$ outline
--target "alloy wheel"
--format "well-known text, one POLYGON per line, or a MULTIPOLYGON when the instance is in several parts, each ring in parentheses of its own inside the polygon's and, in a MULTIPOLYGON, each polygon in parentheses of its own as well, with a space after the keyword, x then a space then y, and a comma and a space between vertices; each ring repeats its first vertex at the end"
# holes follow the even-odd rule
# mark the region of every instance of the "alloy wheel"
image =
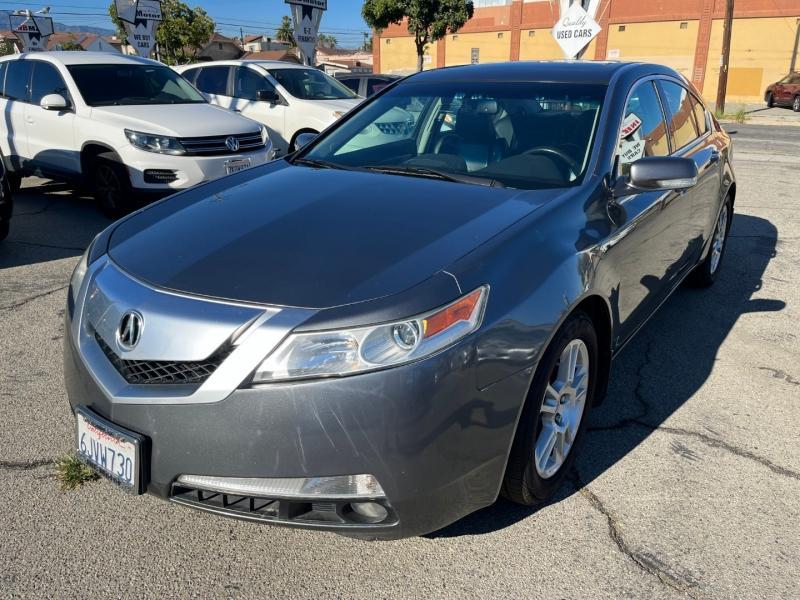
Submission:
POLYGON ((576 439, 585 407, 588 392, 590 369, 588 347, 582 339, 574 339, 566 345, 551 374, 540 410, 540 430, 535 443, 534 454, 534 463, 537 472, 544 480, 556 474, 564 463, 576 439))
POLYGON ((119 208, 122 199, 123 193, 122 185, 113 169, 106 165, 100 165, 97 169, 95 186, 97 197, 106 209, 113 212, 119 208))
POLYGON ((718 269, 723 251, 726 238, 728 218, 728 206, 726 203, 722 209, 716 227, 712 243, 711 258, 709 269, 711 274, 715 273, 718 269))
POLYGON ((800 96, 796 96, 794 99, 793 106, 793 110, 796 112, 800 112, 800 96))

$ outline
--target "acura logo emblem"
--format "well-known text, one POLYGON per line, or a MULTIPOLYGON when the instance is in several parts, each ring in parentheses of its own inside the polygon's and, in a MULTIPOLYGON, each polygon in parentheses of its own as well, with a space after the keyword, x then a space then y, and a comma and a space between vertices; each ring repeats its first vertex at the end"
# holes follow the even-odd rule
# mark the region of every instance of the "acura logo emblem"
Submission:
POLYGON ((117 342, 120 348, 124 351, 130 351, 134 349, 139 342, 141 337, 144 325, 144 320, 141 314, 135 311, 128 311, 122 317, 119 324, 117 332, 117 342))
POLYGON ((225 143, 228 149, 232 152, 238 152, 240 145, 238 139, 232 136, 227 138, 225 143))

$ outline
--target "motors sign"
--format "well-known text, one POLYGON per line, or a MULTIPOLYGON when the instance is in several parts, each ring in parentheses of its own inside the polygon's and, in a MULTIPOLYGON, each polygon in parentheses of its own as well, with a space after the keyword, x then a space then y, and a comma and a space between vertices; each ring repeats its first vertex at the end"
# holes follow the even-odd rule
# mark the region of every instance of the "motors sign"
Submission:
POLYGON ((118 16, 122 22, 129 43, 140 57, 149 58, 156 45, 156 31, 163 18, 160 0, 114 0, 118 16))
POLYGON ((318 32, 323 12, 327 9, 327 0, 284 0, 291 6, 294 28, 294 38, 301 54, 301 58, 304 64, 314 66, 318 32))
POLYGON ((53 19, 49 17, 32 16, 28 10, 23 13, 11 14, 9 18, 10 20, 10 29, 21 42, 23 52, 40 51, 46 50, 47 42, 47 38, 54 33, 53 19))
POLYGON ((553 28, 552 35, 568 58, 575 58, 599 33, 602 27, 577 3, 572 3, 553 28))

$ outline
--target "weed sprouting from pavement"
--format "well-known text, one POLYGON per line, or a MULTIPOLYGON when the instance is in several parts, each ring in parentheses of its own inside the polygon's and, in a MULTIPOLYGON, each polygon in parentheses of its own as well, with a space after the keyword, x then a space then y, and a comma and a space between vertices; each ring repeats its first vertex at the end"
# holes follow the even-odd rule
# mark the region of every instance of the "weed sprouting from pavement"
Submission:
POLYGON ((80 486, 86 482, 97 480, 99 476, 91 469, 74 456, 68 454, 61 457, 57 464, 58 477, 62 491, 72 490, 80 486))

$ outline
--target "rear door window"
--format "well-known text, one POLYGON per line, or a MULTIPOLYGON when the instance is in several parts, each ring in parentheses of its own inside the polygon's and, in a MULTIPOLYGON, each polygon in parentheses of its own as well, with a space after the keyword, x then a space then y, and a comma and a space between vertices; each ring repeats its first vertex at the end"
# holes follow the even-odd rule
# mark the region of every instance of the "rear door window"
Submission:
POLYGON ((194 68, 196 69, 190 69, 182 72, 181 75, 191 83, 194 84, 200 69, 194 68))
POLYGON ((692 94, 691 99, 696 122, 698 127, 698 131, 701 136, 709 131, 708 121, 705 109, 701 101, 692 94))
POLYGON ((228 80, 230 69, 229 67, 203 67, 200 72, 196 80, 196 87, 201 91, 208 94, 228 96, 228 80))
POLYGON ((263 76, 252 69, 244 67, 237 67, 234 82, 234 97, 247 100, 254 101, 258 101, 258 92, 264 90, 275 91, 274 86, 263 76))
POLYGON ((666 107, 670 129, 673 140, 673 151, 678 151, 690 144, 699 137, 691 96, 686 88, 674 82, 661 80, 660 84, 663 94, 662 98, 666 107))
POLYGON ((659 99, 652 81, 647 81, 637 85, 632 92, 625 109, 618 145, 619 168, 622 175, 629 172, 630 164, 643 157, 658 156, 668 156, 670 152, 669 141, 664 117, 659 99))
POLYGON ((29 87, 33 65, 33 61, 25 60, 15 60, 9 62, 6 75, 5 92, 6 97, 13 100, 18 100, 27 101, 29 96, 29 87))
POLYGON ((339 78, 338 80, 344 85, 356 93, 359 93, 360 78, 339 78))
POLYGON ((37 61, 34 68, 31 86, 31 102, 38 105, 45 96, 52 94, 56 94, 60 95, 66 99, 69 99, 69 95, 68 90, 64 81, 57 69, 51 64, 41 61, 37 61))
POLYGON ((369 78, 367 85, 367 97, 371 96, 379 92, 389 85, 391 82, 386 80, 374 78, 369 78))

